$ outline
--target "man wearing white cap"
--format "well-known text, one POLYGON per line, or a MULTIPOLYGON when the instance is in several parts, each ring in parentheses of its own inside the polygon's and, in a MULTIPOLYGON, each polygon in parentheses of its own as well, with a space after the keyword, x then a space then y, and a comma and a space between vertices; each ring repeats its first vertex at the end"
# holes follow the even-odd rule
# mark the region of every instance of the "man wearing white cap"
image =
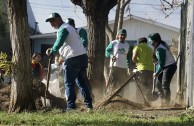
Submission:
POLYGON ((59 52, 60 56, 63 58, 64 64, 64 76, 65 90, 67 101, 67 111, 71 110, 76 108, 75 99, 76 101, 76 96, 74 88, 76 78, 79 82, 80 83, 76 83, 80 90, 84 98, 84 102, 86 107, 90 110, 93 108, 92 103, 92 99, 90 93, 90 92, 86 83, 88 80, 86 73, 87 63, 88 65, 88 59, 85 48, 84 47, 81 42, 80 38, 74 27, 66 23, 64 23, 61 17, 58 13, 52 13, 46 21, 46 22, 50 22, 51 26, 56 29, 57 29, 57 38, 52 48, 51 49, 47 49, 47 52, 46 52, 48 56, 51 56, 57 52, 59 52))

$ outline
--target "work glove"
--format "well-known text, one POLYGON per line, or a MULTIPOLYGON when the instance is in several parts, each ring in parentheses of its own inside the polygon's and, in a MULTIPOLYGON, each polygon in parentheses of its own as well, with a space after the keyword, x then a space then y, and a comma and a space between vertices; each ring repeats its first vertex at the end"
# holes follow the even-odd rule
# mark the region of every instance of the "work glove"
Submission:
POLYGON ((48 48, 46 51, 47 56, 51 59, 52 59, 53 55, 51 53, 51 48, 48 48))
POLYGON ((129 67, 127 70, 128 75, 132 75, 130 74, 132 73, 129 67))

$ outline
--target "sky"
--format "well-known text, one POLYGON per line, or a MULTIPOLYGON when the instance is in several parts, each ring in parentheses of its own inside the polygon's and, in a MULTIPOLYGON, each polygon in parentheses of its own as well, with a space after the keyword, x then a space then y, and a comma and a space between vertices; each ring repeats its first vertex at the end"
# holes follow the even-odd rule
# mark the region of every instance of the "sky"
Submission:
MULTIPOLYGON (((86 18, 81 8, 72 4, 70 0, 28 0, 28 5, 27 3, 28 11, 28 19, 29 23, 32 28, 35 28, 35 22, 38 22, 38 30, 42 33, 49 33, 57 31, 51 27, 49 23, 44 21, 48 18, 48 17, 50 13, 56 12, 60 14, 64 21, 68 18, 73 18, 75 21, 76 27, 83 27, 87 25, 86 18)), ((171 13, 171 15, 167 17, 165 17, 166 15, 161 11, 160 0, 131 0, 130 9, 130 14, 140 17, 156 21, 157 22, 169 25, 178 28, 180 27, 180 7, 176 8, 172 11, 167 12, 167 13, 171 13)), ((115 14, 115 8, 112 8, 109 14, 109 20, 114 20, 115 14)), ((125 17, 129 15, 129 12, 125 12, 125 17)), ((170 2, 173 0, 167 0, 170 2)), ((175 1, 179 1, 181 0, 177 0, 175 1)))

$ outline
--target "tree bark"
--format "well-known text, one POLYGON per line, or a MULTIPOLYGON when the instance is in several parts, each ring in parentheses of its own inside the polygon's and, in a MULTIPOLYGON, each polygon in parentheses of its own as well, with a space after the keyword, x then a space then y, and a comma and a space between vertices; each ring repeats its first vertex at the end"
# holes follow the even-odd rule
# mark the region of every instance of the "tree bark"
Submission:
MULTIPOLYGON (((105 48, 105 29, 106 21, 108 20, 108 16, 110 9, 111 9, 117 4, 117 0, 97 0, 99 1, 93 0, 72 0, 70 1, 76 5, 79 5, 83 10, 84 14, 85 14, 87 19, 88 35, 89 44, 88 47, 88 55, 92 62, 88 67, 88 75, 92 88, 93 88, 97 89, 92 91, 99 91, 96 93, 100 94, 104 94, 103 93, 99 93, 100 90, 101 92, 104 90, 102 90, 105 85, 104 74, 103 76, 104 68, 105 48)), ((99 95, 99 97, 95 96, 96 99, 101 98, 99 95)))
POLYGON ((12 80, 11 95, 10 99, 11 99, 9 108, 9 112, 11 113, 15 112, 28 111, 35 110, 35 104, 33 99, 32 90, 31 68, 31 57, 30 52, 31 54, 28 28, 27 11, 27 1, 25 0, 7 0, 8 17, 9 21, 10 32, 13 58, 13 66, 14 68, 12 72, 12 80))
POLYGON ((119 15, 118 24, 117 30, 121 29, 123 25, 124 9, 125 10, 126 5, 130 3, 131 0, 125 0, 127 1, 124 0, 119 1, 121 2, 120 5, 121 6, 119 11, 119 15))
POLYGON ((88 55, 93 62, 88 66, 88 76, 90 81, 94 88, 98 89, 102 91, 103 86, 104 88, 105 82, 103 72, 104 71, 105 47, 105 23, 107 19, 107 15, 105 15, 97 14, 99 15, 95 17, 97 18, 93 18, 92 15, 88 15, 87 17, 88 29, 88 36, 90 41, 89 42, 88 55), (100 19, 102 20, 99 20, 100 19))

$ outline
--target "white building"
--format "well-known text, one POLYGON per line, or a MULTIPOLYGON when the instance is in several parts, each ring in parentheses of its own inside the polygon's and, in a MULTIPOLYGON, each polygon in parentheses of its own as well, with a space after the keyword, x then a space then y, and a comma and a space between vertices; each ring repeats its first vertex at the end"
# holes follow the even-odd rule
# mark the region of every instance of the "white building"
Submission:
MULTIPOLYGON (((128 34, 127 35, 127 40, 136 40, 141 37, 146 37, 150 34, 156 32, 160 33, 162 39, 170 45, 171 45, 172 40, 178 40, 180 34, 180 30, 177 28, 163 24, 157 22, 152 20, 150 20, 143 18, 135 16, 132 15, 132 16, 125 17, 123 20, 123 28, 125 28, 126 29, 128 34)), ((114 21, 109 21, 110 27, 113 27, 114 21)))

